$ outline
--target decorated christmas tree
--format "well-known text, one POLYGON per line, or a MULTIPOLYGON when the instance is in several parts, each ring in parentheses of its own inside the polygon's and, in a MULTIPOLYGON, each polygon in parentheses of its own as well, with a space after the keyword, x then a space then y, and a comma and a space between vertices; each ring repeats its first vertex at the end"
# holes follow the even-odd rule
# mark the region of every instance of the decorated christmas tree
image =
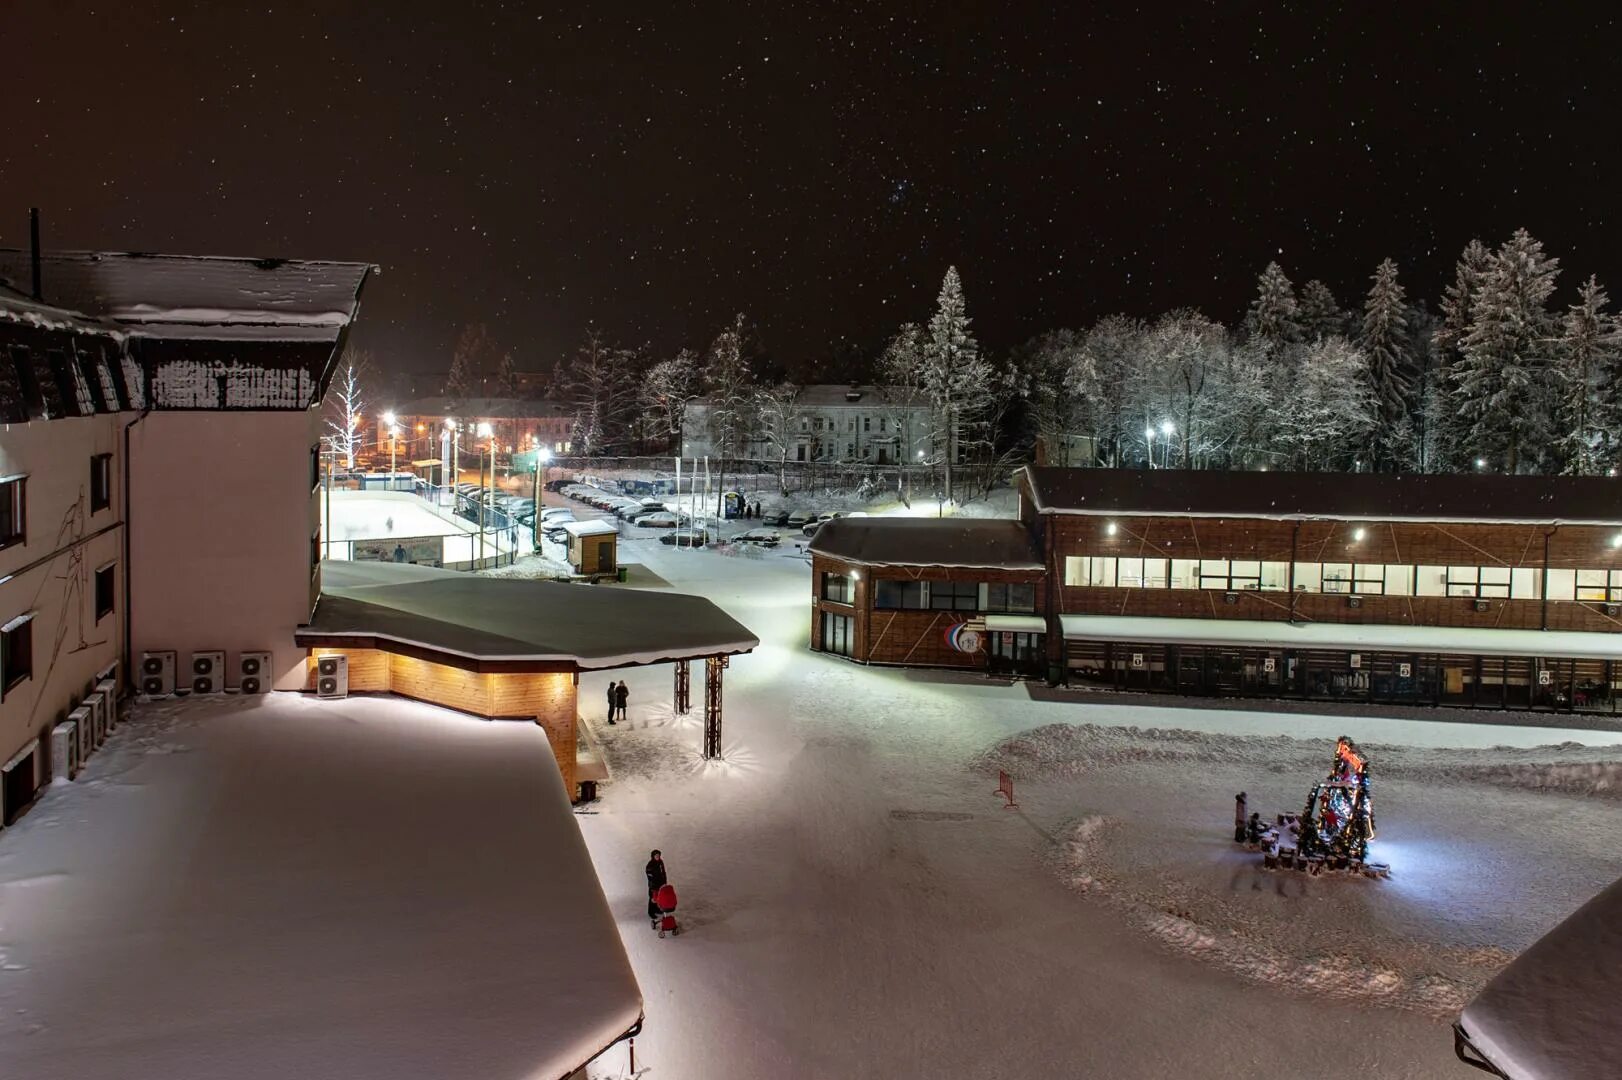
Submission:
POLYGON ((1348 737, 1342 736, 1337 743, 1334 759, 1328 776, 1313 787, 1300 821, 1298 850, 1305 857, 1320 857, 1333 862, 1365 859, 1368 842, 1376 835, 1369 783, 1369 761, 1348 737))

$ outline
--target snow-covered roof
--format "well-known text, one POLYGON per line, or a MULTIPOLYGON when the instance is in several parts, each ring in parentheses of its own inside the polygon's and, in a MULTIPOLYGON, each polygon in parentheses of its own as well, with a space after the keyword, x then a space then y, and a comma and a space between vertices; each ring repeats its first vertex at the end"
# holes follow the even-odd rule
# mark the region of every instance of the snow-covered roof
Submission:
POLYGON ((1299 623, 1276 621, 1065 614, 1060 616, 1064 638, 1101 641, 1381 652, 1446 653, 1492 656, 1563 658, 1622 658, 1622 633, 1373 624, 1299 623))
POLYGON ((425 651, 454 666, 475 667, 482 662, 531 663, 538 669, 602 669, 749 652, 759 644, 758 638, 706 598, 671 592, 484 577, 427 567, 380 562, 325 562, 322 566, 322 593, 309 625, 295 632, 298 644, 382 648, 398 645, 425 651))
POLYGON ((575 537, 595 535, 604 535, 617 534, 617 528, 610 522, 601 518, 566 522, 563 526, 564 531, 575 537))
POLYGON ((76 783, 50 787, 37 808, 6 829, 0 871, 6 965, 0 983, 0 1055, 6 1077, 71 1077, 75 1080, 244 1080, 568 1077, 639 1023, 642 995, 542 728, 532 723, 490 723, 400 698, 321 701, 295 694, 200 697, 138 706, 134 724, 113 734, 76 783))
POLYGON ((1473 1046, 1511 1080, 1611 1080, 1622 1075, 1622 992, 1622 880, 1612 884, 1528 948, 1499 973, 1465 1009, 1458 1023, 1473 1046))
POLYGON ((123 331, 116 325, 87 317, 77 312, 35 301, 29 296, 0 284, 0 320, 48 329, 97 334, 117 339, 123 337, 123 331))
POLYGON ((1125 516, 1181 516, 1241 519, 1308 519, 1482 523, 1622 524, 1622 478, 1515 476, 1479 473, 1438 475, 1181 470, 1130 470, 1026 466, 1022 471, 1038 513, 1125 516))
POLYGON ((460 397, 447 395, 421 398, 396 405, 393 410, 398 416, 463 417, 471 420, 486 419, 514 419, 569 418, 570 412, 565 406, 544 401, 499 397, 460 397))
POLYGON ((1006 519, 987 519, 875 517, 842 517, 825 522, 809 543, 810 552, 847 562, 871 566, 924 567, 1032 571, 1044 570, 1040 553, 1022 521, 1006 519))
MULTIPOLYGON (((112 320, 139 336, 244 341, 334 341, 355 316, 362 284, 373 267, 367 263, 125 253, 59 252, 42 255, 41 291, 47 302, 96 318, 112 320)), ((31 278, 30 253, 22 249, 0 249, 0 283, 17 290, 31 278)))

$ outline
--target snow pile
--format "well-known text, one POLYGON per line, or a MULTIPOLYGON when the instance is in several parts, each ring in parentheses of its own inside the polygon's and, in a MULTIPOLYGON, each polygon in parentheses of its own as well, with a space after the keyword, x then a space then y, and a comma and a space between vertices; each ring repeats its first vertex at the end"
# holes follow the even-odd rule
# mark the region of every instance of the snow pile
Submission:
POLYGON ((1171 949, 1252 980, 1333 999, 1394 1006, 1439 1018, 1452 1016, 1518 951, 1548 928, 1548 911, 1568 910, 1622 871, 1613 839, 1622 824, 1617 778, 1622 772, 1622 749, 1565 743, 1542 747, 1430 748, 1359 743, 1372 759, 1378 832, 1370 858, 1392 864, 1391 880, 1264 870, 1258 855, 1230 841, 1234 794, 1243 789, 1265 821, 1282 811, 1297 811, 1331 757, 1332 743, 1273 735, 1231 735, 1193 730, 1053 724, 1010 737, 973 759, 977 771, 1006 770, 1016 781, 1022 806, 1070 814, 1059 829, 1052 867, 1066 884, 1108 904, 1149 936, 1171 949))
POLYGON ((573 578, 572 568, 565 562, 542 555, 526 555, 509 564, 476 571, 480 576, 496 578, 523 580, 544 580, 567 581, 573 578))

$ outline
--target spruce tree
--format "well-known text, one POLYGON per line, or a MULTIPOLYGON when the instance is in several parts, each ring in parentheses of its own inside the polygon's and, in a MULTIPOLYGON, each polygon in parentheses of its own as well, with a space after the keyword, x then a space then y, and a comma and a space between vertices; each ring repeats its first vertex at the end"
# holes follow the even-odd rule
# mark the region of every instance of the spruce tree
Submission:
POLYGON ((1560 383, 1560 404, 1556 416, 1564 452, 1563 472, 1574 475, 1598 475, 1615 455, 1613 416, 1608 417, 1612 403, 1602 399, 1601 387, 1615 393, 1606 383, 1607 375, 1614 377, 1617 360, 1617 329, 1613 317, 1605 311, 1609 297, 1593 275, 1580 288, 1578 303, 1571 305, 1564 319, 1562 342, 1562 377, 1560 383))
POLYGON ((1251 336, 1276 347, 1301 341, 1299 310, 1293 286, 1277 261, 1268 264, 1258 279, 1258 295, 1248 311, 1247 326, 1251 336))
POLYGON ((927 326, 923 351, 924 371, 922 387, 932 406, 936 458, 942 462, 943 498, 950 502, 954 497, 953 470, 960 445, 989 440, 982 424, 997 388, 990 366, 981 358, 978 345, 971 333, 961 281, 955 267, 948 266, 937 300, 937 310, 927 326))
POLYGON ((1467 425, 1470 451, 1509 473, 1537 470, 1541 466, 1550 442, 1549 385, 1554 374, 1555 328, 1546 306, 1558 272, 1558 260, 1543 254, 1542 245, 1522 228, 1498 249, 1474 299, 1470 326, 1461 343, 1462 354, 1452 373, 1460 417, 1467 425))
POLYGON ((1360 345, 1367 361, 1371 387, 1376 404, 1375 459, 1377 469, 1395 468, 1410 406, 1412 360, 1408 343, 1404 291, 1397 278, 1397 265, 1389 257, 1377 267, 1365 304, 1360 345))
POLYGON ((464 399, 482 390, 483 378, 480 370, 483 353, 487 345, 487 330, 482 324, 470 324, 462 330, 455 345, 451 367, 442 391, 447 398, 464 399))
POLYGON ((1320 280, 1314 279, 1303 285, 1298 304, 1298 317, 1303 339, 1307 343, 1346 333, 1347 316, 1329 288, 1320 280))

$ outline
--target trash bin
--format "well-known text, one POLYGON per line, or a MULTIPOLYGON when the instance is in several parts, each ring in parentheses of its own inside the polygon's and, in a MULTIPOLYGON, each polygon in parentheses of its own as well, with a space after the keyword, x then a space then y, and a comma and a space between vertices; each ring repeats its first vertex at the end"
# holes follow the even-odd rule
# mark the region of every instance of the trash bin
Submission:
POLYGON ((623 583, 627 581, 627 570, 623 565, 617 568, 616 579, 618 582, 623 583))

